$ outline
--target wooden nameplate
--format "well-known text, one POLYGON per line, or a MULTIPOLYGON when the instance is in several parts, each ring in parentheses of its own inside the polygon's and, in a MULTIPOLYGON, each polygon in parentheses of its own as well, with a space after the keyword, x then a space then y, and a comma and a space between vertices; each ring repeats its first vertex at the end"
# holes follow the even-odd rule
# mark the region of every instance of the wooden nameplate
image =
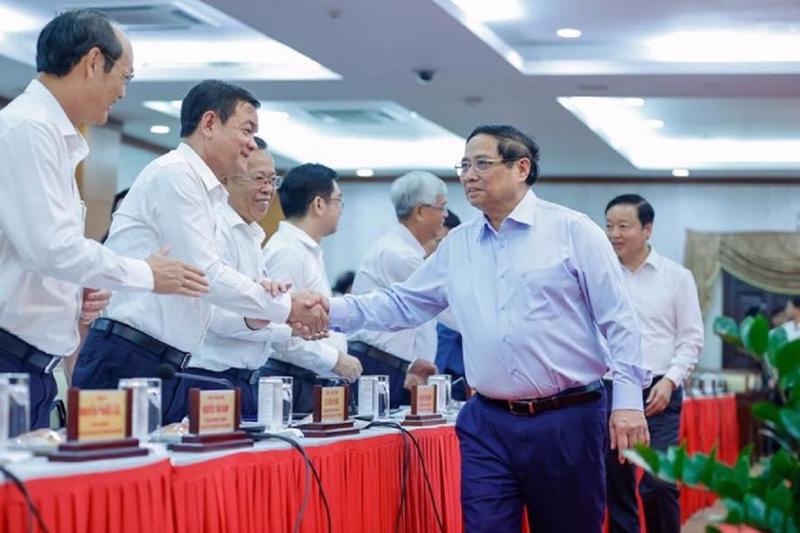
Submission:
POLYGON ((359 428, 354 427, 354 421, 348 418, 348 408, 350 391, 349 387, 323 387, 316 384, 314 391, 313 422, 297 426, 303 433, 304 437, 315 438, 337 437, 345 435, 356 434, 360 432, 359 428))
POLYGON ((446 423, 446 420, 442 414, 436 412, 437 402, 437 393, 435 385, 418 385, 411 388, 411 413, 406 415, 402 423, 403 426, 409 426, 413 427, 438 425, 446 423))
POLYGON ((239 430, 241 419, 241 391, 237 388, 230 390, 202 390, 192 387, 189 391, 189 430, 190 434, 182 436, 180 442, 167 445, 169 450, 181 452, 201 453, 228 449, 249 447, 253 446, 254 441, 243 431, 239 430))
POLYGON ((81 390, 71 387, 68 392, 68 401, 67 442, 60 445, 56 451, 48 455, 48 460, 56 462, 77 462, 148 455, 150 449, 139 446, 139 439, 131 437, 132 390, 81 390))

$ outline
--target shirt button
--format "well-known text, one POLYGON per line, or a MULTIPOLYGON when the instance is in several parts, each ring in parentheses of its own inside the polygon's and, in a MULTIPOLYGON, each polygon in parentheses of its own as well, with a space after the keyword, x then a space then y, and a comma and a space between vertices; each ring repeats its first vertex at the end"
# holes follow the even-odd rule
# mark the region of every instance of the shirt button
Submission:
POLYGON ((504 271, 503 273, 501 273, 499 277, 501 278, 499 279, 505 279, 506 274, 505 273, 504 271))
POLYGON ((504 341, 502 342, 508 343, 509 341, 509 337, 508 335, 504 335, 502 339, 504 341))
POLYGON ((507 308, 506 307, 505 305, 501 305, 500 308, 501 311, 503 311, 507 308))

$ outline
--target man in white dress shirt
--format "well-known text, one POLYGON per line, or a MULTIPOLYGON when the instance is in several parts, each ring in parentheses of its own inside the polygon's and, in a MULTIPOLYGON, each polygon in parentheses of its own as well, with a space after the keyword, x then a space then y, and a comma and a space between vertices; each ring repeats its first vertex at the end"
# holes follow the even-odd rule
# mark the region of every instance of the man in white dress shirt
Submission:
MULTIPOLYGON (((332 295, 323 260, 323 254, 320 246, 322 239, 336 232, 338 222, 343 210, 344 202, 335 171, 321 164, 303 164, 288 171, 279 194, 282 210, 287 220, 280 222, 278 230, 268 241, 263 252, 266 270, 272 278, 289 281, 295 289, 308 289, 328 297, 332 295)), ((336 375, 353 382, 361 375, 362 366, 358 359, 347 354, 347 341, 344 333, 332 332, 329 338, 317 341, 294 339, 273 346, 274 350, 262 371, 268 376, 293 376, 293 407, 296 412, 310 412, 313 405, 313 386, 318 383, 317 375, 322 377, 336 375)))
POLYGON ((29 372, 31 428, 47 427, 56 385, 51 372, 63 358, 68 374, 71 369, 67 356, 76 350, 80 341, 78 321, 89 322, 108 304, 111 289, 197 296, 208 289, 202 272, 158 254, 158 247, 147 249, 137 256, 146 260, 125 258, 84 236, 84 209, 75 180, 75 167, 90 153, 79 127, 105 124, 112 105, 125 95, 126 85, 133 76, 133 59, 130 41, 103 15, 93 10, 66 11, 48 23, 39 35, 36 60, 39 77, 0 112, 0 192, 4 206, 0 210, 0 372, 29 372))
MULTIPOLYGON (((398 223, 369 249, 355 277, 352 293, 357 295, 388 288, 394 283, 405 281, 423 262, 428 254, 423 245, 437 238, 441 233, 447 213, 447 192, 445 182, 429 172, 412 171, 396 179, 392 184, 390 193, 398 223)), ((361 330, 349 335, 349 352, 360 359, 367 375, 383 374, 389 376, 390 388, 390 404, 392 408, 410 403, 410 397, 406 386, 423 383, 428 375, 437 372, 434 364, 437 348, 436 322, 432 320, 418 327, 394 332, 361 330)))
MULTIPOLYGON (((263 266, 261 245, 266 235, 259 222, 266 214, 282 181, 281 177, 276 174, 274 160, 262 138, 256 137, 257 150, 249 156, 247 174, 223 177, 221 181, 229 193, 228 202, 216 206, 216 241, 221 260, 245 276, 260 282, 267 278, 263 266)), ((241 315, 213 305, 209 326, 202 344, 193 354, 186 373, 226 380, 241 390, 241 416, 251 418, 257 415, 259 369, 269 357, 270 342, 287 341, 292 334, 291 328, 284 324, 277 324, 258 329, 250 328, 241 315)), ((213 383, 185 378, 180 380, 167 418, 180 419, 188 413, 187 397, 190 388, 217 389, 224 387, 213 383)))
POLYGON ((787 319, 781 326, 786 332, 788 340, 791 341, 795 340, 800 337, 800 297, 795 296, 789 299, 786 305, 785 311, 785 315, 787 319))
MULTIPOLYGON (((695 282, 689 270, 656 252, 647 242, 653 231, 654 209, 644 198, 635 194, 625 194, 611 200, 606 209, 607 234, 620 260, 626 285, 633 300, 641 324, 641 350, 643 364, 654 372, 653 384, 644 391, 645 411, 653 448, 663 450, 672 445, 677 445, 682 401, 682 385, 696 364, 704 343, 704 329, 695 282)), ((621 464, 609 457, 607 461, 607 484, 610 533, 638 533, 639 521, 635 490, 635 472, 631 464, 621 464)), ((680 533, 680 512, 677 486, 645 475, 638 488, 642 499, 648 533, 680 533)), ((608 382, 610 400, 612 391, 608 382)))
MULTIPOLYGON (((178 369, 186 367, 191 353, 199 348, 210 320, 212 304, 252 319, 251 323, 263 327, 261 321, 301 323, 312 335, 327 329, 327 313, 321 306, 312 304, 321 301, 319 296, 302 291, 273 297, 262 285, 227 265, 220 257, 215 242, 215 206, 226 204, 228 194, 220 179, 246 173, 249 156, 257 149, 254 138, 258 128, 257 100, 243 88, 216 80, 206 80, 193 87, 183 101, 181 111, 181 144, 174 150, 154 160, 140 173, 113 219, 107 244, 112 249, 138 258, 153 247, 168 246, 174 256, 198 265, 206 274, 210 283, 210 293, 199 299, 138 294, 117 295, 108 306, 108 316, 95 321, 80 354, 73 380, 77 386, 87 388, 116 388, 119 378, 158 376, 158 366, 166 364, 178 369)), ((177 384, 175 379, 162 383, 162 408, 166 415, 177 384)), ((176 421, 165 416, 165 423, 176 421)))

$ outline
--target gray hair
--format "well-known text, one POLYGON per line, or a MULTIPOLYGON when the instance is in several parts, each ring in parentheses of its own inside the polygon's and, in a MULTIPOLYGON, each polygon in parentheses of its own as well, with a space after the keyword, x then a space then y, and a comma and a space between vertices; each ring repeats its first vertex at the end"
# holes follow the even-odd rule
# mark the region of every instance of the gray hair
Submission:
POLYGON ((390 193, 397 217, 403 219, 409 215, 417 204, 423 204, 434 205, 438 195, 446 196, 447 190, 444 182, 432 173, 424 171, 410 171, 392 182, 390 193))

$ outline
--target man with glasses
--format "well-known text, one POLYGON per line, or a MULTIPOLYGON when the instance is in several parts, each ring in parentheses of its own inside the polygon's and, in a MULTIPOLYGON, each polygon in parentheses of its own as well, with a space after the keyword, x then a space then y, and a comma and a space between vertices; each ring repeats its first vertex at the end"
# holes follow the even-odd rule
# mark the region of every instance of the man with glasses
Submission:
MULTIPOLYGON (((398 178, 392 183, 390 193, 398 223, 368 250, 355 278, 352 293, 361 294, 377 289, 388 289, 392 284, 404 281, 418 269, 427 255, 424 245, 441 234, 447 213, 447 190, 444 182, 430 172, 412 171, 398 178)), ((434 362, 437 349, 436 321, 432 320, 414 327, 395 332, 360 330, 349 335, 351 353, 360 359, 367 375, 383 374, 389 376, 390 390, 390 407, 410 404, 409 388, 415 384, 424 384, 428 376, 436 372, 434 362)))
POLYGON ((605 501, 605 452, 610 428, 610 443, 623 461, 622 452, 637 442, 648 443, 649 436, 642 408, 642 391, 649 376, 641 364, 639 327, 616 257, 602 230, 583 214, 538 198, 530 189, 538 174, 538 146, 515 127, 490 125, 476 128, 468 137, 463 158, 457 168, 468 201, 483 214, 451 231, 436 251, 407 281, 366 294, 331 299, 331 324, 347 330, 358 328, 396 330, 424 324, 450 306, 462 336, 466 379, 477 392, 465 405, 455 422, 461 450, 461 488, 464 529, 472 533, 517 533, 520 529, 524 504, 532 531, 539 533, 596 532, 602 529, 605 501), (606 417, 605 389, 601 380, 609 366, 613 375, 614 399, 610 421, 606 417))
MULTIPOLYGON (((246 173, 222 177, 220 181, 228 192, 228 202, 216 206, 216 244, 222 261, 240 273, 260 283, 276 276, 268 276, 263 267, 261 246, 266 236, 259 223, 267 212, 283 179, 276 174, 274 160, 263 139, 255 137, 257 148, 248 159, 246 173)), ((241 408, 243 417, 254 418, 257 414, 259 369, 268 358, 270 343, 288 340, 293 332, 288 325, 277 324, 264 327, 238 314, 217 306, 212 306, 209 326, 201 346, 193 354, 186 373, 227 380, 241 391, 241 408)), ((179 420, 188 414, 188 390, 193 387, 207 390, 224 388, 220 385, 188 378, 180 380, 172 403, 166 416, 171 420, 179 420)))
POLYGON ((29 374, 31 427, 37 429, 49 426, 50 412, 57 387, 51 371, 63 360, 68 380, 75 357, 68 357, 80 344, 79 322, 89 324, 108 303, 112 290, 132 290, 195 297, 208 291, 203 272, 158 254, 158 247, 140 249, 136 259, 126 258, 84 237, 84 209, 75 180, 75 167, 89 154, 89 148, 79 128, 105 124, 112 105, 125 96, 126 83, 132 75, 133 56, 130 41, 105 15, 91 10, 66 11, 49 22, 39 35, 36 54, 38 77, 30 82, 24 92, 0 111, 0 193, 4 205, 0 211, 0 372, 24 372, 29 374))
MULTIPOLYGON (((332 295, 324 264, 321 241, 335 232, 344 207, 344 201, 335 170, 320 164, 303 164, 290 170, 279 193, 280 202, 286 220, 280 222, 277 232, 271 237, 264 248, 263 257, 266 270, 273 278, 290 282, 295 289, 308 289, 328 297, 332 295)), ((263 369, 265 376, 293 376, 293 408, 295 412, 307 413, 313 409, 313 386, 322 378, 338 376, 352 382, 361 375, 362 365, 355 357, 348 355, 346 338, 342 333, 332 332, 328 338, 315 341, 291 339, 286 342, 273 344, 273 352, 263 369)))

